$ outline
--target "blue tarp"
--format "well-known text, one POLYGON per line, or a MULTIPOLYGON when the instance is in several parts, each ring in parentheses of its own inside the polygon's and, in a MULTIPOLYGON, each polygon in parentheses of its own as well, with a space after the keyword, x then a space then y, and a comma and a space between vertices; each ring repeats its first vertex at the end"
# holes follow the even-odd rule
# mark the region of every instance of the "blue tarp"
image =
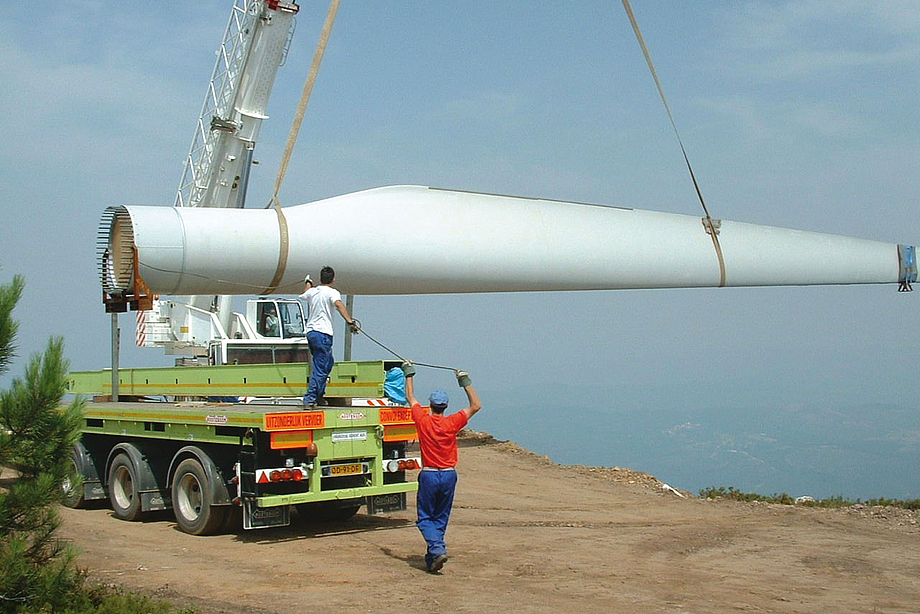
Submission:
POLYGON ((400 367, 394 367, 387 371, 384 388, 385 396, 392 401, 396 403, 403 404, 407 404, 405 375, 400 367))

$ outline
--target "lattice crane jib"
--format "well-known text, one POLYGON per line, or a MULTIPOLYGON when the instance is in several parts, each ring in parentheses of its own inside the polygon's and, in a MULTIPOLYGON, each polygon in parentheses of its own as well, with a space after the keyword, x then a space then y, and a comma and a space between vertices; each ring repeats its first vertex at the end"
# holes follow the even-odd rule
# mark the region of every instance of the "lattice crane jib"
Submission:
POLYGON ((265 113, 277 70, 286 55, 298 7, 297 3, 272 0, 234 0, 230 18, 217 54, 216 61, 196 125, 175 202, 175 206, 216 207, 242 207, 245 199, 246 178, 262 120, 268 118, 265 113))

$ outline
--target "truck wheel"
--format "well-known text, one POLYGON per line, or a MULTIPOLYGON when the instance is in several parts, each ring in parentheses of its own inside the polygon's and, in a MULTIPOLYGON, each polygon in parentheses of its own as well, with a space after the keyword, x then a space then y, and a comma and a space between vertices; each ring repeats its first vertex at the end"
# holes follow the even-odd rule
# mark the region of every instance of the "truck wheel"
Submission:
POLYGON ((84 496, 84 490, 81 482, 79 487, 75 487, 80 473, 76 459, 72 453, 69 462, 68 471, 61 486, 63 493, 62 502, 65 507, 76 509, 81 509, 86 507, 86 500, 84 496))
POLYGON ((118 454, 113 461, 109 471, 108 481, 109 497, 115 516, 121 519, 132 521, 137 520, 141 515, 140 495, 137 491, 136 469, 127 454, 118 454))
POLYGON ((211 506, 211 488, 204 470, 196 458, 187 458, 179 464, 174 475, 172 489, 172 503, 176 521, 182 531, 194 535, 212 534, 222 526, 227 514, 227 506, 211 506))

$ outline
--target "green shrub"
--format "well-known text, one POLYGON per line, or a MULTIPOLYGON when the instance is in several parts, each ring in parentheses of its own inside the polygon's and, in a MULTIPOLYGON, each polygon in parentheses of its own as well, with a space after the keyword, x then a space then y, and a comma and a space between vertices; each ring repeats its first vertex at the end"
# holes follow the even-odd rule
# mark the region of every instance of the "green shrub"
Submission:
MULTIPOLYGON (((51 338, 44 353, 32 357, 26 368, 24 378, 14 380, 9 390, 0 391, 0 470, 6 471, 8 486, 0 491, 0 613, 5 614, 186 614, 195 610, 188 608, 178 609, 168 603, 98 587, 86 588, 85 575, 76 568, 73 549, 55 535, 61 521, 56 508, 63 495, 62 485, 68 477, 70 452, 79 435, 83 404, 78 400, 65 407, 60 404, 66 391, 68 362, 64 358, 62 338, 51 338), (7 467, 17 469, 14 474, 7 467)), ((16 353, 15 341, 18 325, 12 318, 12 311, 22 294, 25 280, 16 275, 10 284, 0 285, 0 373, 5 372, 16 353)))
MULTIPOLYGON (((60 404, 66 389, 67 362, 63 356, 63 340, 52 338, 43 354, 32 357, 27 366, 24 379, 14 379, 9 390, 0 391, 0 467, 16 467, 18 475, 12 475, 8 469, 9 486, 0 493, 0 609, 4 612, 33 611, 62 611, 73 593, 82 587, 83 577, 73 565, 74 555, 69 546, 54 535, 60 523, 56 507, 62 496, 62 484, 67 474, 67 458, 77 437, 82 413, 82 402, 75 402, 61 411, 60 404)), ((21 276, 16 276, 11 284, 0 285, 0 372, 5 372, 16 351, 15 340, 17 325, 11 314, 23 291, 24 282, 21 276)))
POLYGON ((710 487, 705 489, 700 490, 699 494, 701 498, 716 499, 726 499, 747 502, 759 501, 763 502, 785 504, 790 505, 794 503, 794 499, 786 493, 776 494, 767 496, 755 493, 747 493, 731 487, 710 487))
POLYGON ((123 592, 122 590, 109 587, 95 586, 85 588, 61 614, 193 614, 198 611, 193 607, 185 607, 179 608, 165 601, 153 599, 146 596, 123 592))
MULTIPOLYGON (((722 486, 718 487, 712 486, 699 491, 700 498, 713 499, 724 499, 748 502, 757 501, 787 505, 795 505, 795 499, 786 493, 776 494, 767 496, 755 493, 746 493, 731 487, 726 488, 722 486)), ((863 503, 859 498, 855 501, 849 500, 841 495, 837 495, 814 501, 806 501, 799 504, 809 507, 830 508, 840 508, 860 504, 871 506, 884 506, 902 508, 912 510, 920 509, 920 499, 906 500, 883 498, 870 499, 863 503)))

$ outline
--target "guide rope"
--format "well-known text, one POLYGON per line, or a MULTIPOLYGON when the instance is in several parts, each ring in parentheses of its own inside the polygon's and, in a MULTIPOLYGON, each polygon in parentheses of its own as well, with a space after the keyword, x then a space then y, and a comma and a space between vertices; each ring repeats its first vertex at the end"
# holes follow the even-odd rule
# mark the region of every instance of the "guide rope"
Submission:
MULTIPOLYGON (((184 276, 194 277, 206 280, 238 287, 244 287, 260 291, 253 293, 261 295, 267 294, 264 290, 265 286, 262 284, 253 284, 237 281, 218 278, 186 271, 181 271, 157 267, 140 261, 138 261, 138 267, 145 267, 159 272, 168 273, 184 276)), ((296 288, 304 283, 300 280, 276 287, 275 290, 291 288, 296 288)))
POLYGON ((361 323, 356 317, 352 319, 357 323, 360 333, 366 336, 371 341, 383 349, 389 352, 404 362, 409 362, 413 365, 446 370, 457 372, 457 369, 450 367, 414 361, 410 361, 402 356, 367 333, 361 323))

